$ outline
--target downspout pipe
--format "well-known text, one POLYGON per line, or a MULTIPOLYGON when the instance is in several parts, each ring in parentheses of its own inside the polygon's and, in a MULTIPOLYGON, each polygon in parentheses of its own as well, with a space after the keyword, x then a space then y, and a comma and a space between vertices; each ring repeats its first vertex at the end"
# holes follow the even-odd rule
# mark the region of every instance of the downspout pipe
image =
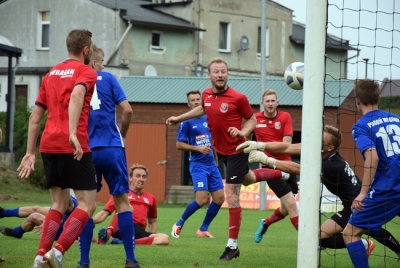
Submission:
POLYGON ((115 55, 122 43, 128 33, 132 27, 132 25, 131 21, 128 21, 128 26, 124 33, 117 44, 116 48, 115 49, 112 53, 106 64, 109 65, 115 55))
POLYGON ((15 100, 16 96, 15 83, 15 75, 17 70, 19 66, 19 57, 16 58, 16 64, 13 68, 12 65, 12 58, 13 57, 9 56, 8 73, 8 89, 7 108, 6 131, 6 137, 5 152, 13 152, 13 144, 14 128, 15 100))

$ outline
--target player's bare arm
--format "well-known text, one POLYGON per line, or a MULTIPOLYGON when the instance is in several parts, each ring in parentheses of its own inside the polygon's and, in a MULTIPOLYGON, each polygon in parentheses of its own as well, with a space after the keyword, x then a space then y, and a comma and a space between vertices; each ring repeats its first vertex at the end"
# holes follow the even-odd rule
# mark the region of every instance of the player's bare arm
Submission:
POLYGON ((363 152, 363 154, 365 159, 364 164, 364 172, 362 180, 362 185, 360 193, 355 199, 352 204, 351 209, 356 209, 360 211, 364 208, 363 202, 370 188, 372 181, 375 176, 376 170, 378 165, 379 159, 375 148, 370 148, 363 152))
POLYGON ((45 109, 41 106, 35 105, 33 110, 30 116, 29 121, 28 135, 27 148, 26 154, 23 158, 20 165, 17 170, 21 178, 28 178, 30 174, 34 169, 35 160, 36 146, 37 139, 40 127, 40 122, 41 118, 45 112, 45 109))
POLYGON ((76 85, 73 90, 71 94, 68 110, 69 118, 69 133, 70 135, 69 140, 71 145, 74 149, 74 158, 79 161, 83 157, 83 152, 80 144, 76 135, 80 116, 81 114, 85 96, 86 92, 86 88, 82 85, 76 85))
POLYGON ((199 152, 203 154, 207 154, 211 153, 211 149, 210 146, 196 146, 188 144, 184 142, 178 141, 176 141, 176 147, 178 150, 187 151, 187 152, 191 151, 195 151, 199 152))
POLYGON ((127 100, 123 100, 119 105, 122 109, 121 124, 121 129, 120 129, 122 137, 125 138, 128 130, 131 124, 131 121, 133 114, 132 108, 127 100))
POLYGON ((166 124, 170 125, 174 125, 179 123, 190 119, 199 117, 205 114, 205 111, 203 107, 202 106, 198 106, 179 116, 173 116, 169 118, 166 120, 166 124))
POLYGON ((98 224, 103 222, 110 214, 109 212, 105 210, 102 210, 98 212, 93 218, 93 220, 94 224, 98 224))
POLYGON ((157 231, 157 219, 155 218, 148 218, 148 232, 152 233, 156 233, 157 231))

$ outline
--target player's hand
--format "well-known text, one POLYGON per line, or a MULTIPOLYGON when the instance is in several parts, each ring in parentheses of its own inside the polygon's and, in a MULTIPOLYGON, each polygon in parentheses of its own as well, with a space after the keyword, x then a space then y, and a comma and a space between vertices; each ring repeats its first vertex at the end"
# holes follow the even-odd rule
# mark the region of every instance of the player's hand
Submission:
POLYGON ((28 178, 31 172, 32 171, 34 170, 35 158, 35 154, 26 154, 23 158, 20 165, 17 170, 18 172, 19 170, 19 177, 24 178, 28 178))
POLYGON ((169 125, 175 125, 179 123, 180 123, 180 122, 179 118, 175 116, 173 116, 169 117, 166 121, 166 124, 169 125))
POLYGON ((209 145, 205 145, 207 146, 198 146, 197 150, 199 150, 197 151, 203 154, 207 154, 211 153, 211 149, 209 145))
POLYGON ((365 199, 366 195, 361 193, 353 200, 351 208, 352 212, 355 208, 358 211, 362 211, 364 209, 364 205, 363 203, 365 199))
POLYGON ((267 166, 268 167, 275 169, 276 167, 276 159, 267 156, 267 155, 260 151, 254 150, 249 153, 249 155, 248 159, 249 163, 261 163, 267 166))
POLYGON ((69 138, 69 141, 71 145, 74 149, 74 159, 80 161, 83 155, 83 151, 76 135, 72 134, 69 138))
POLYGON ((43 231, 43 224, 42 224, 38 226, 35 226, 34 228, 34 232, 39 235, 42 235, 43 231))
POLYGON ((227 131, 232 138, 236 138, 245 137, 245 136, 240 130, 235 127, 229 127, 227 131))
POLYGON ((249 153, 252 151, 256 150, 260 151, 264 151, 266 144, 263 142, 247 141, 237 146, 236 151, 238 151, 244 149, 244 153, 249 153))

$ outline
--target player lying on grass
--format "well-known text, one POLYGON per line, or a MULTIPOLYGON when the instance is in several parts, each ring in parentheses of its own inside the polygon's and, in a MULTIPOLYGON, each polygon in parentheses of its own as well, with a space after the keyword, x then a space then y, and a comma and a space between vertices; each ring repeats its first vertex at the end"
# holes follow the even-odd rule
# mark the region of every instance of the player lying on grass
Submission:
MULTIPOLYGON (((10 228, 3 226, 0 227, 0 231, 3 235, 18 238, 23 238, 24 233, 32 231, 36 226, 41 226, 47 214, 51 208, 50 207, 32 206, 23 207, 10 209, 7 209, 0 207, 0 218, 9 217, 13 217, 26 218, 23 223, 19 226, 14 228, 10 228)), ((77 201, 75 197, 71 196, 66 212, 63 216, 63 222, 65 222, 74 209, 77 207, 77 201)), ((59 236, 63 229, 63 224, 59 228, 55 240, 58 240, 59 236)), ((37 232, 40 233, 40 228, 37 232)))
MULTIPOLYGON (((136 164, 130 167, 129 179, 130 191, 128 194, 129 201, 135 212, 133 216, 136 237, 135 242, 137 244, 160 245, 169 245, 169 236, 166 234, 156 232, 157 228, 157 208, 156 201, 153 195, 147 192, 143 191, 144 186, 147 180, 148 174, 147 168, 142 165, 136 164), (148 231, 146 231, 147 221, 148 223, 148 231)), ((121 238, 119 234, 117 212, 113 217, 108 228, 101 228, 98 233, 98 244, 106 244, 110 237, 113 237, 112 244, 120 244, 119 242, 121 238)), ((115 211, 114 203, 112 197, 110 199, 101 211, 96 214, 93 219, 95 224, 101 223, 102 222, 115 211)))
MULTIPOLYGON (((340 155, 338 151, 342 137, 340 131, 334 127, 328 125, 324 126, 322 157, 323 178, 322 182, 328 190, 340 198, 343 205, 343 210, 335 214, 321 225, 320 242, 320 247, 340 249, 341 248, 346 248, 342 233, 351 215, 351 206, 354 199, 359 193, 361 189, 361 182, 347 163, 340 155)), ((262 151, 267 151, 276 154, 281 154, 300 155, 301 149, 301 144, 291 144, 279 142, 269 142, 267 143, 248 141, 238 146, 237 150, 244 150, 245 153, 249 153, 249 162, 260 162, 274 168, 280 169, 287 172, 297 170, 296 174, 300 174, 300 165, 292 162, 282 161, 267 157, 262 151)), ((378 235, 369 234, 382 244, 388 247, 400 257, 400 248, 399 244, 392 234, 382 227, 378 235)), ((260 242, 268 227, 262 219, 254 237, 255 241, 260 242)), ((375 246, 372 240, 361 239, 367 251, 369 256, 375 246)))

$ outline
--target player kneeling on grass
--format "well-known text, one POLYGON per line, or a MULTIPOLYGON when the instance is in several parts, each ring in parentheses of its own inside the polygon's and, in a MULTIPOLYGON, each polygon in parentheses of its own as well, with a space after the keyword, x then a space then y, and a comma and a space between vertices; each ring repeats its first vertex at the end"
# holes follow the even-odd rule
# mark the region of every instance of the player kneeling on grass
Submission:
MULTIPOLYGON (((333 126, 325 125, 323 134, 322 163, 323 178, 322 182, 330 192, 339 197, 344 207, 342 211, 339 211, 321 225, 320 246, 326 248, 333 248, 338 249, 346 247, 342 232, 350 218, 352 212, 351 207, 354 197, 360 193, 362 185, 360 181, 348 164, 341 156, 337 150, 341 143, 342 136, 339 130, 333 126)), ((301 144, 290 144, 279 142, 271 142, 265 143, 248 141, 238 146, 238 150, 244 149, 244 153, 249 153, 249 162, 260 162, 270 166, 285 171, 293 171, 295 167, 289 162, 277 160, 268 157, 261 151, 267 151, 276 154, 281 154, 300 155, 301 149, 301 144)), ((369 235, 382 244, 388 247, 400 258, 400 245, 390 232, 383 228, 376 234, 369 235)), ((268 227, 261 219, 259 227, 254 237, 256 242, 260 242, 268 227)), ((375 246, 372 240, 368 239, 361 239, 369 257, 375 246)), ((300 165, 296 164, 298 170, 296 174, 300 174, 300 165)))
MULTIPOLYGON (((156 233, 157 227, 157 208, 156 201, 153 195, 147 192, 143 191, 143 189, 148 177, 148 171, 146 167, 142 165, 136 164, 130 167, 129 180, 130 191, 128 195, 129 201, 135 212, 133 215, 133 219, 135 228, 135 244, 162 245, 169 245, 169 235, 161 233, 156 233), (148 231, 145 230, 148 221, 148 231)), ((115 214, 108 228, 100 228, 98 235, 98 244, 105 244, 112 236, 111 244, 121 244, 121 240, 118 229, 118 218, 115 214)), ((110 199, 101 211, 96 214, 93 219, 95 224, 103 222, 115 210, 113 198, 110 199)))

